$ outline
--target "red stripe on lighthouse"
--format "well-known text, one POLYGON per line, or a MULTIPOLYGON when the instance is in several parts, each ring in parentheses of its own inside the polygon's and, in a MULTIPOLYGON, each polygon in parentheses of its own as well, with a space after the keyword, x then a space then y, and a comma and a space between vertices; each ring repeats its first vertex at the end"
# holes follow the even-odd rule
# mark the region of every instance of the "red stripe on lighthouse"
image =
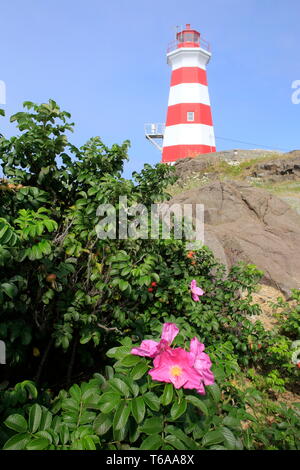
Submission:
POLYGON ((208 85, 207 81, 206 70, 202 69, 199 67, 182 67, 177 69, 173 70, 171 78, 171 86, 174 86, 183 83, 199 83, 204 85, 208 85))
POLYGON ((212 120, 211 107, 207 105, 200 103, 182 103, 170 106, 169 105, 167 115, 166 126, 186 123, 191 124, 204 124, 212 126, 212 120), (188 112, 194 112, 194 121, 187 121, 188 112))
POLYGON ((163 139, 162 162, 171 163, 183 158, 192 158, 198 155, 215 152, 216 148, 208 88, 208 84, 206 72, 206 67, 212 55, 208 49, 200 46, 200 33, 195 30, 191 30, 188 24, 185 29, 177 34, 177 47, 167 52, 167 62, 172 68, 171 82, 169 95, 167 116, 163 139), (190 46, 187 41, 196 42, 190 46))
POLYGON ((216 147, 212 147, 205 145, 177 145, 173 146, 163 147, 162 162, 164 163, 173 162, 183 158, 193 158, 201 154, 216 152, 216 147))

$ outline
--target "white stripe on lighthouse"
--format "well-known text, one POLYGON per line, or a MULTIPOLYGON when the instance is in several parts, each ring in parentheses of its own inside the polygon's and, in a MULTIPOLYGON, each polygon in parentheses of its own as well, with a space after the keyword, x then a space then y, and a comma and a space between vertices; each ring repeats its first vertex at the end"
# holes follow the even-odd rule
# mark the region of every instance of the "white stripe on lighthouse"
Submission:
POLYGON ((201 124, 179 124, 175 125, 166 127, 164 136, 163 147, 178 145, 206 145, 211 147, 215 147, 214 131, 212 126, 201 124))
POLYGON ((199 48, 181 48, 173 51, 167 54, 167 63, 171 65, 173 70, 183 67, 193 67, 197 66, 206 70, 206 65, 210 58, 211 54, 207 51, 203 51, 199 48))
POLYGON ((210 106, 210 101, 209 99, 208 86, 196 83, 183 83, 171 87, 170 89, 168 106, 170 106, 181 103, 200 103, 205 104, 210 106))

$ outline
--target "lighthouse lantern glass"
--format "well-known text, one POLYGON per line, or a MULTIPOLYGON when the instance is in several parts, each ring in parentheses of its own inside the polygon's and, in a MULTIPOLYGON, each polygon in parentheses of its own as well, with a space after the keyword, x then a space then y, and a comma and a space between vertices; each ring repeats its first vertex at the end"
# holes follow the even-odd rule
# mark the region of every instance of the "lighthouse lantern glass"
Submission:
POLYGON ((194 30, 183 30, 177 34, 177 39, 179 47, 187 46, 189 47, 193 46, 192 47, 196 45, 199 46, 200 42, 200 33, 194 30))

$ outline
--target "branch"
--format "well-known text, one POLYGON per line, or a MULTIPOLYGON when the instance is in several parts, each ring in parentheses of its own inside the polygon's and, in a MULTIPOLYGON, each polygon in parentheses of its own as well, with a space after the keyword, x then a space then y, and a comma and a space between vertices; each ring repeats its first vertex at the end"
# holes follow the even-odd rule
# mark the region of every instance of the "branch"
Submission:
POLYGON ((106 327, 106 326, 99 323, 97 323, 97 326, 100 328, 104 329, 106 331, 115 331, 121 334, 123 334, 119 329, 115 327, 110 327, 112 328, 106 327))
POLYGON ((64 239, 68 233, 69 230, 73 224, 73 220, 75 220, 72 218, 71 222, 68 224, 65 230, 62 234, 59 235, 57 234, 53 241, 54 244, 59 243, 64 240, 64 239))

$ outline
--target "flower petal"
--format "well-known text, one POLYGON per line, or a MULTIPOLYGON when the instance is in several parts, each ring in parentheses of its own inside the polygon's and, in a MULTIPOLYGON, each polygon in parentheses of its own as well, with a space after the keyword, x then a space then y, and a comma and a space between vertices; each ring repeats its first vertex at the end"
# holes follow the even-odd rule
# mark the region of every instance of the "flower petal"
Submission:
POLYGON ((201 297, 204 293, 204 292, 200 287, 196 287, 194 288, 193 288, 192 292, 197 295, 201 295, 201 297))
POLYGON ((139 348, 134 348, 131 350, 131 354, 148 357, 153 357, 157 354, 159 343, 155 341, 151 340, 143 340, 139 348))
POLYGON ((170 345, 179 332, 179 328, 173 323, 165 323, 163 326, 161 338, 166 341, 170 345))
POLYGON ((195 336, 190 343, 190 350, 191 364, 194 368, 200 375, 204 385, 212 385, 214 382, 214 376, 211 370, 212 363, 208 355, 203 352, 205 348, 204 344, 199 341, 195 336))
POLYGON ((192 294, 192 299, 195 301, 200 301, 200 300, 199 296, 193 293, 192 294))
POLYGON ((196 356, 204 351, 205 347, 203 343, 199 343, 201 342, 196 338, 198 337, 194 337, 190 342, 190 352, 196 356))

